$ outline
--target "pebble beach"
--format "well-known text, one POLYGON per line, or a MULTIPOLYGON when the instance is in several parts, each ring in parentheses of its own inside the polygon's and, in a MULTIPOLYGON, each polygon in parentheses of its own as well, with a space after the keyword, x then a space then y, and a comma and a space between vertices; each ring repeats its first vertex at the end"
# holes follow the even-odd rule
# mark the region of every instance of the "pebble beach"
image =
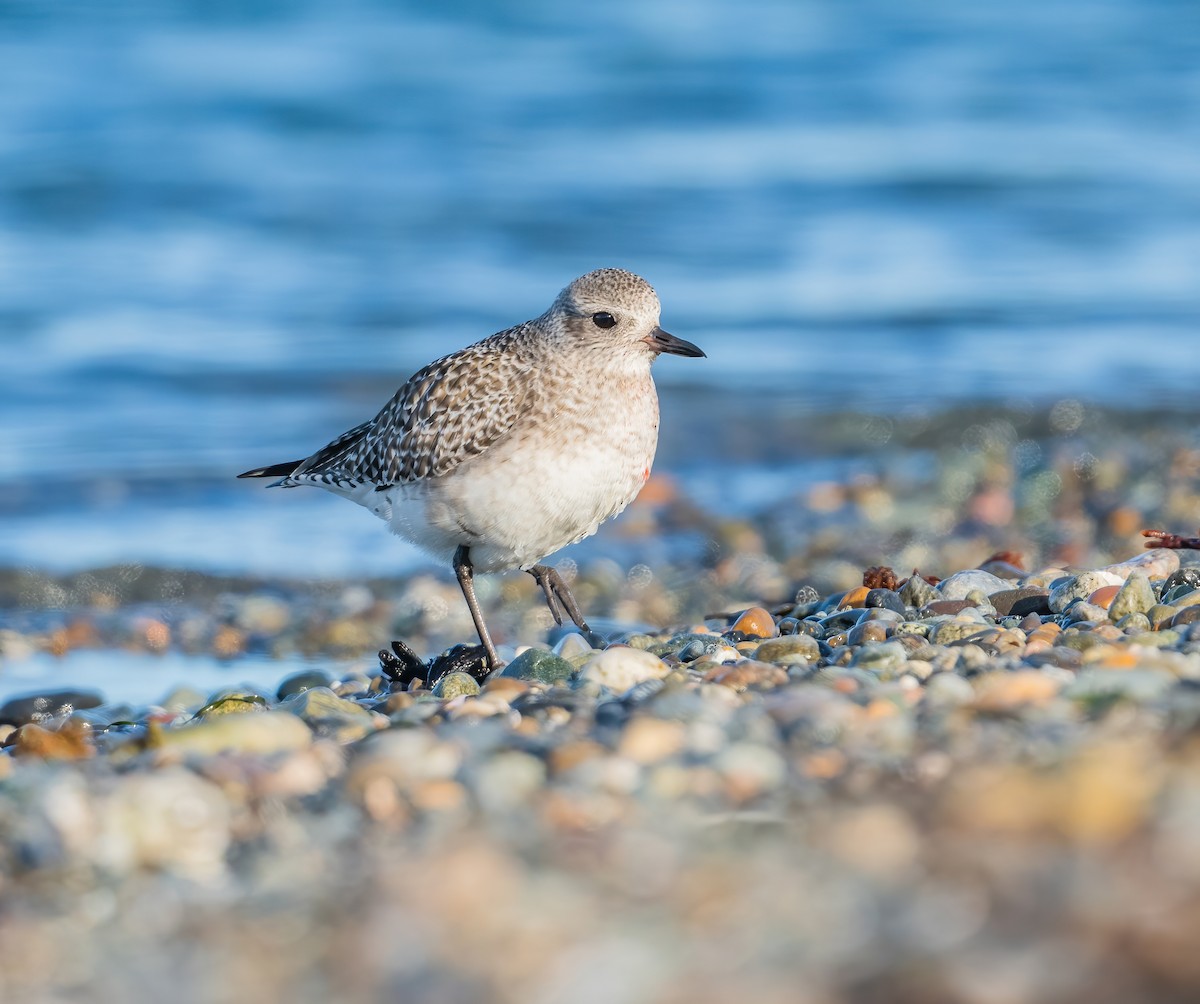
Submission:
POLYGON ((1084 409, 1059 416, 997 414, 963 431, 962 420, 895 427, 893 452, 925 451, 929 477, 901 462, 872 478, 823 483, 749 518, 717 518, 659 478, 630 512, 622 543, 696 533, 705 545, 656 568, 599 557, 560 565, 597 628, 590 638, 554 627, 527 576, 495 577, 484 601, 508 666, 482 681, 442 653, 474 638, 455 583, 443 572, 360 582, 259 581, 132 566, 57 577, 17 569, 1 577, 0 684, 32 659, 68 667, 97 655, 143 667, 137 686, 114 700, 103 673, 0 701, 0 1000, 65 1001, 95 997, 324 1001, 870 1001, 1191 1000, 1200 981, 1190 935, 1200 900, 1200 552, 1140 549, 1139 530, 1198 511, 1188 438, 1084 409), (423 676, 387 677, 374 650, 400 637, 426 662, 423 676), (224 671, 229 683, 204 689, 188 683, 187 662, 224 671))
POLYGON ((1188 4, 1015 0, 998 7, 951 0, 448 5, 293 1, 92 5, 0 3, 0 840, 0 1004, 728 1004, 1192 1004, 1200 988, 1200 551, 1146 547, 1143 530, 1200 533, 1200 199, 1200 21, 1188 4), (473 624, 455 578, 362 509, 314 489, 268 490, 235 474, 312 451, 366 420, 421 366, 539 312, 571 277, 612 265, 638 273, 657 289, 663 327, 708 356, 655 362, 661 421, 653 472, 635 503, 593 536, 547 558, 578 598, 591 632, 559 627, 528 574, 478 575, 475 588, 505 668, 481 674, 473 624))

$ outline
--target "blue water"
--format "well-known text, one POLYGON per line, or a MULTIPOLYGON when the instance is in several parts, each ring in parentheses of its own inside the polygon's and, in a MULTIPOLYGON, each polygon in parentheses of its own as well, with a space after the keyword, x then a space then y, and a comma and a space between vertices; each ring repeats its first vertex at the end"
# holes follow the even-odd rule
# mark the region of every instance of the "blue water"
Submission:
POLYGON ((257 656, 240 656, 234 661, 223 662, 208 656, 169 652, 156 655, 108 650, 78 650, 59 657, 41 652, 6 660, 0 668, 0 702, 41 692, 66 689, 98 692, 106 701, 140 706, 163 700, 174 688, 187 686, 205 696, 223 689, 250 689, 272 696, 283 678, 299 669, 318 669, 336 676, 348 670, 372 668, 367 660, 337 662, 308 660, 293 655, 285 662, 257 656))
MULTIPOLYGON (((254 465, 301 456, 372 413, 402 379, 427 360, 539 312, 572 276, 604 264, 636 269, 659 288, 664 326, 705 347, 709 361, 663 359, 656 369, 664 395, 664 441, 658 466, 700 486, 726 446, 688 431, 716 406, 728 422, 752 425, 776 409, 813 413, 852 406, 886 412, 978 400, 1051 402, 1060 398, 1192 408, 1200 371, 1200 7, 1184 0, 1017 0, 997 6, 945 0, 607 2, 593 5, 185 0, 90 5, 16 0, 0 7, 0 565, 67 568, 133 560, 245 571, 320 574, 397 570, 420 559, 363 511, 313 492, 268 493, 229 476, 254 465)), ((770 465, 724 473, 747 490, 791 469, 803 480, 812 451, 799 441, 773 450, 770 465)))

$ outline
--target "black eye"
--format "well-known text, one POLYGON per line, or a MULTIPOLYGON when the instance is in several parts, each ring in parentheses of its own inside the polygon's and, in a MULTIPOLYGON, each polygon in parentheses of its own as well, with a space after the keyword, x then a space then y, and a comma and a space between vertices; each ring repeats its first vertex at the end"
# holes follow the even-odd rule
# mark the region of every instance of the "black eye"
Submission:
POLYGON ((592 315, 593 322, 599 327, 605 329, 611 328, 617 324, 616 320, 611 313, 601 311, 592 315))

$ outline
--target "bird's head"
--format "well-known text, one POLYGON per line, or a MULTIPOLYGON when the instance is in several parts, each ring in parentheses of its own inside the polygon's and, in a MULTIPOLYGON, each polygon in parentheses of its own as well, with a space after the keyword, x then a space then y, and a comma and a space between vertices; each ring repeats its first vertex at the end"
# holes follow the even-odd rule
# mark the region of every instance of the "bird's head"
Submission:
POLYGON ((705 353, 694 344, 670 334, 659 327, 660 303, 653 287, 638 275, 620 269, 606 268, 590 272, 574 280, 559 295, 547 315, 574 346, 583 345, 650 364, 661 353, 691 357, 704 357, 705 353))

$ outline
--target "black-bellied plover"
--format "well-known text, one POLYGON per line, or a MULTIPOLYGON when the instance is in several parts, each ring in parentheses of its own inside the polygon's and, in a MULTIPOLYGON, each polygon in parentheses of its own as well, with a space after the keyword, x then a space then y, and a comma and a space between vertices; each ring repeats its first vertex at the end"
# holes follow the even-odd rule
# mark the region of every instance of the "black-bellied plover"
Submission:
POLYGON ((277 487, 318 486, 367 507, 399 535, 453 566, 492 670, 500 664, 474 592, 473 572, 528 571, 540 585, 556 622, 561 623, 563 610, 585 632, 588 627, 566 584, 554 569, 541 563, 545 557, 594 533, 602 522, 622 512, 648 480, 658 441, 659 407, 650 365, 659 354, 704 357, 700 348, 659 328, 660 304, 654 289, 641 277, 621 269, 599 269, 568 284, 544 314, 431 363, 412 376, 374 418, 345 433, 308 458, 248 471, 238 477, 279 477, 277 487))

